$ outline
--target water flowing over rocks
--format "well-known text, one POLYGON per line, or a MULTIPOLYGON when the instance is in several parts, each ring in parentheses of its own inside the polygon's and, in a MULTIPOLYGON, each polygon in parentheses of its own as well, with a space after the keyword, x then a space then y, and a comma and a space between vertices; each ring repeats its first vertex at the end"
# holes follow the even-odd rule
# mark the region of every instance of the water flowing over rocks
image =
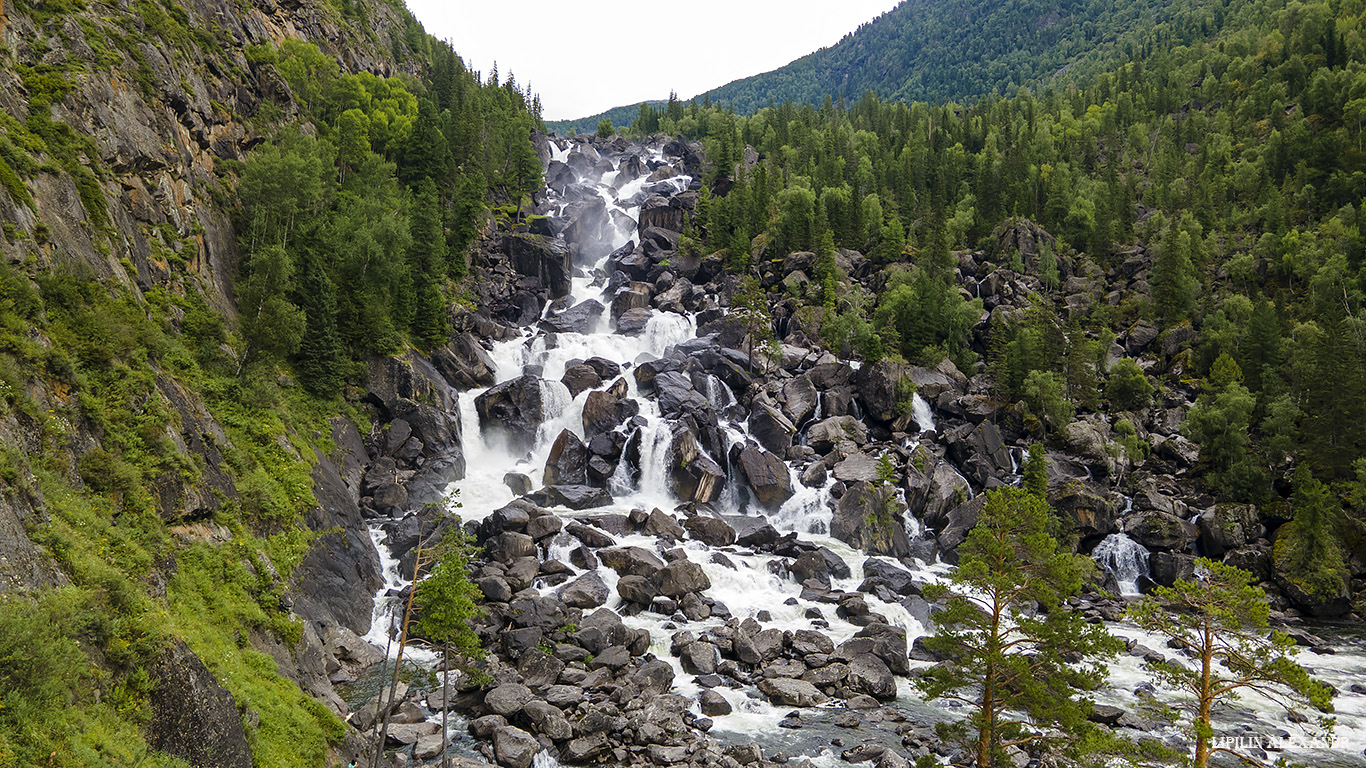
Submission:
MULTIPOLYGON (((391 712, 391 737, 413 761, 433 761, 441 750, 428 727, 444 709, 461 717, 450 733, 459 753, 510 768, 598 763, 709 766, 800 764, 796 755, 859 762, 898 767, 942 749, 932 724, 951 715, 918 704, 910 678, 938 660, 922 646, 937 607, 922 595, 926 585, 944 581, 991 488, 1021 483, 1020 464, 1033 437, 1019 415, 993 402, 989 378, 946 361, 934 367, 840 361, 782 304, 773 308, 781 355, 760 358, 743 323, 729 313, 734 284, 715 257, 693 254, 683 234, 699 207, 700 147, 678 139, 616 140, 542 137, 548 189, 533 212, 546 217, 477 247, 478 311, 458 318, 459 334, 409 381, 387 369, 375 396, 387 418, 349 466, 382 554, 384 577, 366 639, 383 648, 406 590, 418 540, 440 530, 439 513, 417 509, 413 479, 443 451, 460 457, 458 513, 480 550, 470 573, 482 596, 477 631, 489 653, 473 676, 453 673, 433 691, 403 692, 391 712)), ((1140 471, 1121 460, 1107 418, 1081 420, 1048 450, 1048 500, 1076 524, 1075 546, 1097 558, 1098 576, 1072 608, 1112 624, 1122 614, 1124 597, 1192 574, 1196 555, 1222 556, 1275 579, 1264 519, 1254 507, 1220 506, 1181 485, 1167 469, 1188 465, 1176 422, 1160 428, 1156 412, 1141 428, 1155 454, 1140 471)), ((1003 274, 969 278, 991 309, 1022 311, 1028 293, 1003 274)), ((765 289, 814 266, 814 255, 795 253, 761 269, 765 289)), ((841 250, 838 261, 850 275, 872 273, 863 255, 841 250)), ((1140 727, 1131 716, 1098 707, 1098 721, 1119 729, 1140 727)), ((1022 250, 1048 240, 1047 232, 1007 232, 1022 250)), ((1117 686, 1110 696, 1121 713, 1134 709, 1134 694, 1117 686)), ((420 645, 410 653, 430 668, 437 656, 420 645)), ((1123 343, 1144 346, 1145 329, 1134 328, 1123 343)), ((1131 682, 1138 654, 1118 666, 1131 682)), ((334 637, 334 665, 348 654, 334 637)), ((352 719, 376 720, 377 704, 352 719)))

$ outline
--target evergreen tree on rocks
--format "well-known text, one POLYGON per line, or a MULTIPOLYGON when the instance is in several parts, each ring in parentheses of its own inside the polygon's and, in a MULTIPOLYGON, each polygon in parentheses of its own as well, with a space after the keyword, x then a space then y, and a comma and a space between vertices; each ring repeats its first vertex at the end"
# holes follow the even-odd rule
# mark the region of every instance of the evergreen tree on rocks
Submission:
MULTIPOLYGON (((1191 654, 1191 663, 1152 658, 1144 663, 1159 683, 1184 695, 1184 700, 1171 710, 1174 719, 1188 727, 1195 739, 1194 768, 1206 768, 1213 757, 1223 754, 1259 767, 1267 764, 1214 741, 1214 718, 1219 706, 1233 700, 1239 693, 1256 693, 1280 705, 1296 719, 1306 720, 1300 711, 1305 708, 1331 713, 1333 688, 1312 678, 1306 669, 1295 662, 1296 642, 1284 632, 1268 630, 1269 609, 1264 591, 1253 584, 1250 573, 1209 559, 1199 559, 1193 579, 1179 581, 1172 587, 1159 587, 1130 611, 1129 618, 1141 627, 1168 638, 1169 647, 1191 654)), ((1317 728, 1331 732, 1332 720, 1319 717, 1317 728)))
POLYGON ((427 349, 445 343, 447 336, 446 308, 440 289, 441 281, 447 270, 446 242, 442 224, 440 206, 433 180, 426 178, 420 182, 410 218, 412 236, 408 254, 409 266, 415 285, 415 303, 412 328, 413 334, 427 349))
POLYGON ((1069 609, 1063 602, 1080 592, 1087 559, 1060 548, 1055 536, 1058 518, 1043 498, 1023 489, 1005 488, 990 491, 977 523, 958 550, 960 561, 950 584, 925 588, 926 599, 945 600, 945 607, 933 616, 939 632, 925 640, 925 647, 948 661, 930 669, 915 683, 928 700, 941 699, 962 704, 970 714, 962 721, 940 724, 941 738, 964 745, 980 767, 1013 765, 1009 754, 1016 748, 1077 758, 1104 754, 1119 747, 1110 736, 1088 720, 1093 704, 1084 694, 1102 685, 1108 677, 1103 661, 1116 655, 1124 646, 1101 626, 1087 624, 1080 613, 1069 609))

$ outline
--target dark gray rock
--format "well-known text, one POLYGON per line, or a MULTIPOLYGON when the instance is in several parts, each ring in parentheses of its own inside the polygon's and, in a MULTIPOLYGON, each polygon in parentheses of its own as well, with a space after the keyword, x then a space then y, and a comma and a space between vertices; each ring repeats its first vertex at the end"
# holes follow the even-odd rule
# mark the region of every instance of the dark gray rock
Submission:
POLYGON ((511 726, 505 726, 495 730, 493 734, 494 750, 498 764, 504 768, 530 768, 536 754, 541 751, 541 746, 534 736, 518 728, 511 726))
POLYGON ((905 366, 888 360, 884 360, 873 364, 862 366, 855 375, 855 384, 861 401, 869 418, 883 422, 891 422, 896 414, 897 396, 896 385, 906 373, 905 366))
POLYGON ((590 298, 558 314, 553 314, 541 321, 542 328, 559 333, 590 333, 595 329, 606 308, 601 303, 590 298))
POLYGON ((571 485, 588 485, 587 471, 589 456, 587 448, 573 432, 565 428, 557 437, 547 458, 542 481, 544 486, 571 485))
POLYGON ((659 594, 670 597, 678 597, 688 594, 704 591, 712 586, 701 566, 689 560, 679 560, 664 567, 654 577, 659 594))
POLYGON ((861 482, 849 487, 841 499, 831 522, 831 535, 869 553, 886 555, 896 558, 909 556, 912 552, 903 521, 903 511, 892 487, 877 487, 861 482))
POLYGON ((585 390, 593 389, 601 385, 601 378, 592 367, 581 364, 567 366, 561 381, 569 391, 571 397, 576 397, 585 390))
POLYGON ((830 699, 811 683, 800 679, 781 678, 763 679, 758 684, 759 690, 763 693, 774 703, 781 706, 811 707, 818 706, 827 702, 830 699))
POLYGON ((759 447, 751 446, 739 452, 738 463, 758 501, 769 509, 776 510, 794 494, 787 466, 779 457, 759 447))
POLYGON ((550 507, 560 506, 575 510, 581 510, 611 505, 613 496, 606 489, 582 485, 556 485, 547 487, 527 497, 540 505, 550 507))
POLYGON ((560 591, 559 598, 568 606, 582 609, 595 608, 604 604, 610 595, 609 589, 600 576, 595 572, 589 572, 567 583, 560 591))
POLYGON ((251 768, 253 760, 235 701, 194 653, 183 642, 175 641, 149 669, 155 685, 149 699, 150 719, 147 726, 148 741, 156 749, 184 760, 196 768, 251 768))
POLYGON ((1151 551, 1162 550, 1185 551, 1196 538, 1197 530, 1195 525, 1170 514, 1153 510, 1147 510, 1136 514, 1127 519, 1126 531, 1130 537, 1151 551))
POLYGON ((828 454, 840 441, 848 440, 860 446, 865 445, 868 439, 867 429, 862 422, 851 416, 835 416, 818 422, 810 426, 807 431, 807 444, 819 454, 828 454))
POLYGON ((1252 505, 1232 504, 1221 504, 1207 510, 1197 518, 1200 544, 1208 557, 1221 558, 1227 551, 1237 549, 1253 542, 1261 536, 1263 530, 1256 507, 1252 505))
POLYGON ((849 672, 846 684, 850 690, 868 695, 883 701, 889 701, 896 698, 896 681, 891 671, 883 660, 873 655, 861 655, 849 661, 849 672))
POLYGON ((516 683, 508 683, 494 688, 486 693, 484 699, 484 704, 491 712, 509 718, 521 712, 523 708, 535 698, 533 692, 526 686, 516 683))
POLYGON ((504 430, 519 447, 530 448, 539 427, 551 414, 546 412, 550 404, 544 394, 541 379, 535 376, 523 376, 494 386, 474 399, 482 427, 486 430, 504 430))
POLYGON ((683 525, 691 538, 702 542, 710 546, 717 547, 728 546, 735 543, 737 538, 736 531, 723 520, 698 514, 684 520, 683 525))
POLYGON ((554 299, 569 295, 572 288, 572 267, 570 250, 564 241, 548 237, 528 234, 511 234, 503 239, 503 251, 508 255, 511 266, 520 274, 537 279, 548 290, 550 298, 554 299))

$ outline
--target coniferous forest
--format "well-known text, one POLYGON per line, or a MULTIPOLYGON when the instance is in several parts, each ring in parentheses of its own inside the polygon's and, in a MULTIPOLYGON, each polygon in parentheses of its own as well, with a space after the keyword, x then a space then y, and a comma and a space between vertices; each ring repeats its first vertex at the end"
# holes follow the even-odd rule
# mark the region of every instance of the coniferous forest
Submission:
POLYGON ((509 73, 474 71, 398 2, 322 0, 293 3, 18 1, 0 20, 0 597, 0 766, 547 765, 782 765, 815 758, 878 765, 1272 765, 1278 756, 1225 739, 1305 728, 1320 745, 1284 756, 1300 764, 1357 765, 1366 586, 1366 4, 1358 0, 1204 0, 1000 3, 912 0, 788 67, 710 91, 547 126, 538 97, 509 73))

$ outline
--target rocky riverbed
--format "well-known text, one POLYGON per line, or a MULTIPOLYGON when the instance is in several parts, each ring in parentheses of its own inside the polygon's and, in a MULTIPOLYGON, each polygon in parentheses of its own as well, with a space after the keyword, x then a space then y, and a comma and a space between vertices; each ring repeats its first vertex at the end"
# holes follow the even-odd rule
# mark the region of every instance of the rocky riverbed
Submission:
MULTIPOLYGON (((475 267, 479 312, 456 315, 456 340, 431 358, 389 363, 371 400, 387 420, 357 486, 386 567, 368 640, 384 647, 419 538, 450 522, 424 503, 441 501, 453 479, 463 521, 483 549, 472 576, 486 598, 479 632, 490 651, 481 673, 413 684, 395 704, 389 741, 401 761, 431 761, 440 751, 439 712, 458 714, 457 751, 511 768, 566 763, 726 765, 861 762, 900 767, 923 755, 952 756, 933 736, 933 724, 956 713, 918 700, 910 683, 918 669, 939 662, 915 642, 934 628, 923 586, 946 578, 987 489, 1018 482, 1019 463, 1032 437, 1018 415, 993 403, 987 377, 946 362, 934 368, 849 362, 826 350, 777 289, 771 295, 779 346, 776 355, 754 353, 746 324, 730 310, 737 283, 715 256, 697 257, 679 243, 699 202, 697 179, 706 161, 698 145, 660 137, 646 142, 541 139, 548 186, 534 219, 486 243, 475 267), (874 502, 896 510, 891 530, 875 527, 865 510, 874 502), (916 383, 912 409, 898 408, 898 380, 916 383), (879 484, 877 462, 886 455, 895 472, 892 485, 879 484)), ((1140 705, 1152 692, 1139 666, 1144 656, 1175 653, 1120 622, 1125 595, 1188 575, 1196 555, 1222 556, 1274 584, 1264 519, 1254 507, 1218 504, 1184 482, 1198 451, 1176 430, 1193 394, 1170 390, 1143 414, 1127 414, 1154 450, 1142 463, 1117 450, 1109 417, 1093 415, 1077 420, 1048 455, 1050 502, 1076 522, 1080 548, 1095 555, 1103 575, 1073 607, 1130 640, 1096 718, 1136 735, 1155 731, 1140 705)), ((1354 680, 1366 667, 1360 636, 1334 634, 1328 642, 1304 630, 1305 662, 1340 688, 1341 735, 1366 736, 1366 694, 1354 680)), ((1019 312, 1037 277, 984 269, 982 254, 960 254, 960 279, 993 312, 1019 312)), ((813 255, 796 253, 765 262, 765 288, 810 270, 813 255)), ((1254 699, 1239 727, 1251 733, 1291 733, 1291 725, 1254 699)), ((1118 340, 1116 353, 1141 357, 1158 336, 1140 324, 1118 340)), ((1362 745, 1304 752, 1321 765, 1359 765, 1362 745)), ((1300 605, 1274 594, 1279 620, 1337 613, 1337 606, 1300 605)), ((840 251, 840 268, 853 279, 868 278, 872 268, 858 252, 840 251)), ((376 658, 358 646, 333 679, 347 679, 376 658)), ((364 729, 380 716, 377 703, 359 702, 351 722, 364 729)), ((1095 279, 1062 267, 1076 294, 1101 290, 1095 279)), ((1010 235, 1023 241, 1047 234, 1025 230, 1010 235)))

